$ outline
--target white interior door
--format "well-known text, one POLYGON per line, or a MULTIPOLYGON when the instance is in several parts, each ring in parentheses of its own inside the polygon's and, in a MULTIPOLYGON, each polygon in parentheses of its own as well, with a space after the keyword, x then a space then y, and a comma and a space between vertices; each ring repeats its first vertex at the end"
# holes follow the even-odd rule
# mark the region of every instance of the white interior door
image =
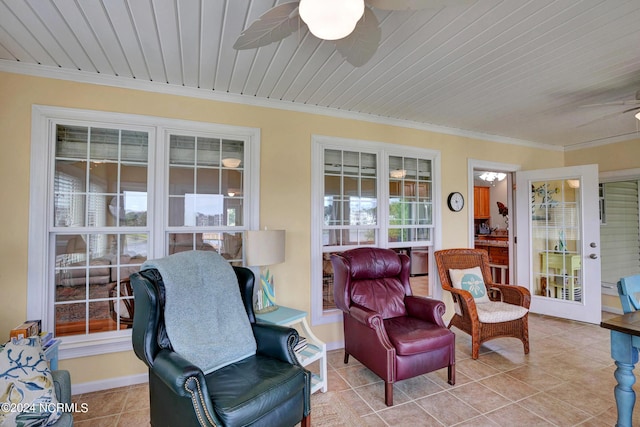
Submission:
POLYGON ((517 284, 528 286, 532 296, 531 312, 599 324, 601 317, 600 251, 600 239, 597 165, 580 166, 520 172, 516 172, 517 260, 517 284))

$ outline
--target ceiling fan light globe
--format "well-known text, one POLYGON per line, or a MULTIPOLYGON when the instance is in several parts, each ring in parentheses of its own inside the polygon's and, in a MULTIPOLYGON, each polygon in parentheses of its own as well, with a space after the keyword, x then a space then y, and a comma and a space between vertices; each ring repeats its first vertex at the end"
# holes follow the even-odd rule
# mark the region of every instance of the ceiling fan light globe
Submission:
POLYGON ((300 0, 299 9, 299 15, 306 24, 313 35, 321 39, 328 40, 337 40, 346 37, 354 30, 357 23, 363 15, 364 11, 364 0, 300 0))

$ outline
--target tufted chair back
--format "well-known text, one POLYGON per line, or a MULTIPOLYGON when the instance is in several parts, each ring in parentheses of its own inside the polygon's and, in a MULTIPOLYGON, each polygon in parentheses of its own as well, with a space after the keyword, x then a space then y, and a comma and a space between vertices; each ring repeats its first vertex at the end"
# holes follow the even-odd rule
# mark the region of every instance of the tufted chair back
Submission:
POLYGON ((336 306, 346 313, 353 304, 361 306, 378 313, 384 319, 407 315, 404 299, 406 295, 412 295, 409 282, 410 262, 409 257, 403 254, 397 254, 393 250, 387 249, 365 247, 351 250, 335 256, 344 259, 343 263, 333 263, 338 267, 334 269, 334 293, 336 306))

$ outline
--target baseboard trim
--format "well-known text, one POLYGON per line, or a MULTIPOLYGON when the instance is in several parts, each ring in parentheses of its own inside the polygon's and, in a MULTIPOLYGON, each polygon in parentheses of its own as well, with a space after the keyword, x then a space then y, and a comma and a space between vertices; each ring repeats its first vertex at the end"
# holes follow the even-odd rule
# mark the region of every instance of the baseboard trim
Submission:
POLYGON ((94 381, 77 384, 72 384, 72 394, 74 395, 87 393, 109 389, 140 384, 148 382, 148 373, 140 374, 122 377, 111 378, 98 381, 94 381))
POLYGON ((344 348, 344 340, 340 340, 342 341, 338 341, 330 342, 326 343, 326 347, 327 351, 335 350, 344 348))

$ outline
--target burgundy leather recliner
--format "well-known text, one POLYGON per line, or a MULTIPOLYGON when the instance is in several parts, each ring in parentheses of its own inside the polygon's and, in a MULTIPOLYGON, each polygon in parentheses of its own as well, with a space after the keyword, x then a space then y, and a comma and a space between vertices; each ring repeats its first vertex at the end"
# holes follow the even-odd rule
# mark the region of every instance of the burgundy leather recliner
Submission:
POLYGON ((345 348, 344 362, 348 363, 350 354, 385 381, 385 402, 387 406, 393 406, 393 383, 447 367, 449 384, 455 385, 455 335, 446 327, 442 318, 446 308, 443 302, 432 298, 413 296, 409 281, 410 261, 409 256, 386 249, 366 247, 350 250, 331 256, 334 273, 334 296, 336 306, 343 311, 345 348))

